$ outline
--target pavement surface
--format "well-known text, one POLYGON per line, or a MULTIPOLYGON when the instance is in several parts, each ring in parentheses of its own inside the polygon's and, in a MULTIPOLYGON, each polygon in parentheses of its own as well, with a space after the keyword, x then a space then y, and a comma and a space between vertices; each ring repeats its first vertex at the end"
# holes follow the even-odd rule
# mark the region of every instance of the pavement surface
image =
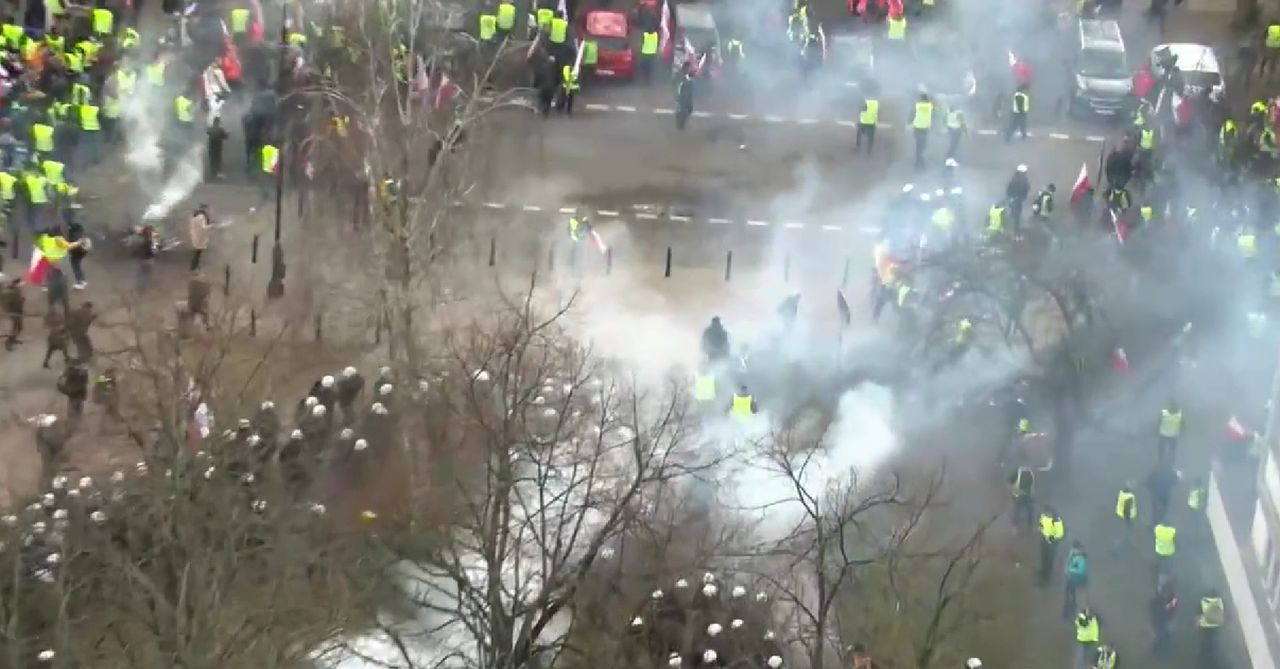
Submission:
MULTIPOLYGON (((744 84, 726 80, 701 94, 687 131, 676 132, 671 91, 667 86, 586 82, 574 117, 542 120, 524 111, 504 111, 475 143, 488 156, 476 173, 479 182, 463 204, 474 212, 475 230, 469 251, 475 276, 519 276, 537 267, 566 291, 585 284, 587 315, 576 325, 598 341, 645 338, 648 348, 627 353, 685 364, 708 317, 722 313, 730 323, 752 321, 794 292, 804 294, 805 319, 836 334, 833 290, 843 288, 855 313, 854 333, 870 331, 864 284, 884 205, 908 182, 924 193, 960 184, 967 202, 963 217, 977 225, 1018 164, 1028 165, 1034 190, 1055 182, 1061 208, 1082 164, 1096 181, 1099 156, 1116 137, 1117 127, 1103 120, 1066 118, 1059 100, 1068 85, 1053 32, 1019 35, 999 29, 962 53, 1024 52, 1036 67, 1030 138, 1005 142, 996 112, 1002 99, 997 78, 983 80, 977 97, 966 102, 972 128, 957 154, 961 167, 952 185, 942 171, 945 135, 932 133, 925 170, 911 168, 912 138, 906 126, 912 72, 892 72, 872 155, 852 155, 858 91, 841 72, 824 73, 808 85, 789 78, 744 84), (611 252, 568 248, 563 234, 567 216, 587 214, 611 252)), ((1081 436, 1070 481, 1049 484, 1048 496, 1064 511, 1070 538, 1082 538, 1095 560, 1087 600, 1104 618, 1104 635, 1120 649, 1122 667, 1195 667, 1193 610, 1199 589, 1222 581, 1210 549, 1189 530, 1176 569, 1184 593, 1174 653, 1166 660, 1148 654, 1151 633, 1145 617, 1152 576, 1146 537, 1132 556, 1110 556, 1114 524, 1109 522, 1115 492, 1125 479, 1145 477, 1154 448, 1147 436, 1162 397, 1130 379, 1096 391, 1144 403, 1125 429, 1098 429, 1081 436)), ((229 226, 218 233, 206 262, 212 274, 233 267, 236 300, 261 306, 271 221, 266 210, 251 210, 253 189, 235 176, 226 183, 202 185, 165 222, 180 237, 192 203, 206 201, 229 226), (261 236, 260 263, 247 260, 253 235, 261 236)), ((1067 667, 1072 654, 1071 629, 1061 618, 1060 581, 1025 602, 1029 632, 1007 655, 1008 667, 1067 667)), ((59 406, 52 387, 56 373, 39 368, 41 329, 29 320, 27 344, 12 354, 0 354, 0 373, 10 391, 1 401, 12 418, 59 406)), ((131 222, 138 206, 125 195, 135 180, 116 158, 87 175, 82 185, 92 202, 84 216, 98 235, 131 222)), ((1160 39, 1130 5, 1122 22, 1133 66, 1157 43, 1173 39, 1228 44, 1222 14, 1174 14, 1160 39)), ((0 435, 0 457, 9 464, 0 488, 20 493, 35 488, 30 431, 11 421, 0 435)), ((119 254, 99 253, 89 263, 91 298, 106 305, 134 281, 134 265, 119 254)), ((305 224, 286 207, 285 241, 291 263, 291 291, 326 249, 305 245, 305 224)), ((999 509, 1007 504, 1002 476, 995 467, 971 466, 975 511, 999 509)), ((1191 415, 1184 470, 1203 473, 1216 424, 1191 415)), ((155 283, 165 305, 182 294, 185 256, 173 254, 162 260, 155 283)), ((979 424, 949 426, 960 456, 990 449, 992 433, 979 424)), ((1224 636, 1222 667, 1244 667, 1238 639, 1224 636)), ((1025 554, 1010 573, 1023 580, 1034 561, 1035 542, 1027 538, 1025 554)), ((822 0, 816 11, 837 18, 844 3, 822 0)), ((232 165, 241 150, 235 133, 225 152, 232 165)), ((962 16, 957 25, 981 24, 982 16, 962 16)))

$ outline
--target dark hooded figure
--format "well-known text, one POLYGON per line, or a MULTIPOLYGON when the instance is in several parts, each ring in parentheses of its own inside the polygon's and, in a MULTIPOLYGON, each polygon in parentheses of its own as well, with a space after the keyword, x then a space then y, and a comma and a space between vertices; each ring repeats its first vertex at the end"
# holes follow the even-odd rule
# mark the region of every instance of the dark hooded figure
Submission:
POLYGON ((336 401, 341 410, 344 424, 349 425, 355 422, 353 411, 354 404, 364 389, 365 382, 363 377, 358 372, 355 367, 347 367, 342 372, 340 377, 337 381, 336 394, 336 401))
POLYGON ((701 345, 703 354, 714 362, 728 357, 730 348, 729 337, 718 316, 712 318, 710 324, 703 332, 701 345))
POLYGON ((273 402, 264 401, 251 420, 252 429, 268 447, 274 447, 278 439, 281 426, 280 418, 273 402))

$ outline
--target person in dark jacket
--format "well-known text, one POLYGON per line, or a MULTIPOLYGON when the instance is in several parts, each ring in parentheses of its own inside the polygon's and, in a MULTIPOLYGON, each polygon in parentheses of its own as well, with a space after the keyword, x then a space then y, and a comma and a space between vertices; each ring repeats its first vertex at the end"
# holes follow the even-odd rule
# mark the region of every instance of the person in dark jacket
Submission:
POLYGON ((1022 209, 1030 193, 1030 184, 1028 176, 1028 167, 1024 164, 1019 164, 1006 187, 1011 226, 1014 233, 1019 232, 1022 218, 1022 209))
POLYGON ((63 372, 57 383, 58 391, 66 396, 68 400, 68 414, 73 417, 82 416, 84 403, 88 396, 88 373, 85 367, 77 362, 72 362, 63 372))
POLYGON ((22 278, 15 278, 5 286, 0 296, 0 304, 3 308, 5 314, 9 317, 11 325, 9 333, 5 340, 5 350, 11 350, 20 342, 19 337, 22 333, 23 327, 25 304, 25 297, 22 291, 22 278))
POLYGON ((223 128, 221 116, 215 116, 210 127, 206 130, 207 140, 207 162, 205 176, 205 181, 216 181, 222 178, 223 145, 228 136, 227 131, 223 128))

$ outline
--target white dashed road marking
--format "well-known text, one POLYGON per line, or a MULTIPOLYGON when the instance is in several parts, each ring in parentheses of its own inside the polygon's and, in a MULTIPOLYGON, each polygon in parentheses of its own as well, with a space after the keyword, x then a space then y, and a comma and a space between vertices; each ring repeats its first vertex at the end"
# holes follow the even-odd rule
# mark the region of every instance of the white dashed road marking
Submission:
MULTIPOLYGON (((856 128, 858 124, 854 120, 813 118, 788 118, 777 115, 770 115, 755 117, 750 114, 723 112, 693 111, 692 116, 702 119, 712 119, 725 118, 736 121, 761 120, 767 123, 809 126, 831 123, 845 127, 856 128)), ((1083 141, 1099 143, 1106 141, 1106 137, 1097 135, 1079 135, 1057 132, 1044 133, 1028 132, 1027 138, 1047 137, 1051 139, 1066 141, 1083 141)), ((612 105, 597 103, 586 103, 585 109, 595 111, 638 112, 643 110, 631 105, 612 105)), ((1000 130, 988 128, 974 130, 976 134, 987 137, 995 137, 1001 134, 1000 130)), ((653 108, 647 110, 656 115, 674 115, 677 110, 670 108, 653 108)), ((877 128, 888 130, 895 128, 893 124, 878 123, 877 128)), ((855 86, 854 82, 849 82, 845 85, 855 86)))
MULTIPOLYGON (((548 207, 532 204, 515 204, 490 201, 478 204, 485 208, 499 210, 518 209, 525 212, 557 211, 561 214, 593 213, 601 218, 618 219, 633 219, 649 221, 657 221, 664 218, 668 221, 682 223, 703 223, 711 225, 728 225, 737 224, 749 227, 770 227, 775 224, 763 219, 736 219, 728 217, 707 217, 682 214, 659 214, 652 211, 663 207, 655 204, 634 204, 629 206, 630 211, 603 209, 592 210, 580 207, 548 207)), ((810 228, 806 223, 791 221, 778 224, 783 228, 797 230, 810 228)), ((824 224, 815 227, 823 231, 832 232, 844 231, 845 226, 824 224)), ((857 228, 860 232, 870 234, 878 233, 880 228, 872 226, 864 226, 857 228)))

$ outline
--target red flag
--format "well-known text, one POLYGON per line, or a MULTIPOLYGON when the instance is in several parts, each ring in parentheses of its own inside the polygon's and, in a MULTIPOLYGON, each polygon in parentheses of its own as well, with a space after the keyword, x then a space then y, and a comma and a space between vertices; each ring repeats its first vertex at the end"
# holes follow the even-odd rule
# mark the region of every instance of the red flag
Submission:
POLYGON ((458 88, 447 74, 442 72, 441 76, 436 92, 434 103, 434 108, 439 109, 453 99, 458 92, 458 88))
POLYGON ((1112 368, 1119 373, 1127 373, 1129 370, 1129 362, 1126 351, 1121 347, 1116 347, 1112 353, 1111 360, 1112 368))
POLYGON ((24 278, 25 282, 30 285, 43 285, 45 279, 52 266, 38 247, 32 249, 31 259, 28 270, 24 278))
POLYGON ((667 51, 671 37, 671 11, 668 0, 664 0, 661 8, 659 29, 660 51, 666 58, 667 51))
POLYGON ((858 0, 856 8, 856 13, 859 15, 865 15, 867 11, 867 0, 858 0))
POLYGON ((1082 200, 1090 186, 1089 174, 1087 167, 1087 163, 1082 163, 1081 169, 1073 187, 1070 198, 1070 204, 1077 204, 1082 200))
POLYGON ((1130 228, 1124 218, 1118 216, 1114 210, 1110 211, 1113 224, 1113 229, 1119 244, 1124 245, 1130 232, 1130 228))
POLYGON ((1240 442, 1245 440, 1247 436, 1247 431, 1233 414, 1226 425, 1227 439, 1233 442, 1240 442))

